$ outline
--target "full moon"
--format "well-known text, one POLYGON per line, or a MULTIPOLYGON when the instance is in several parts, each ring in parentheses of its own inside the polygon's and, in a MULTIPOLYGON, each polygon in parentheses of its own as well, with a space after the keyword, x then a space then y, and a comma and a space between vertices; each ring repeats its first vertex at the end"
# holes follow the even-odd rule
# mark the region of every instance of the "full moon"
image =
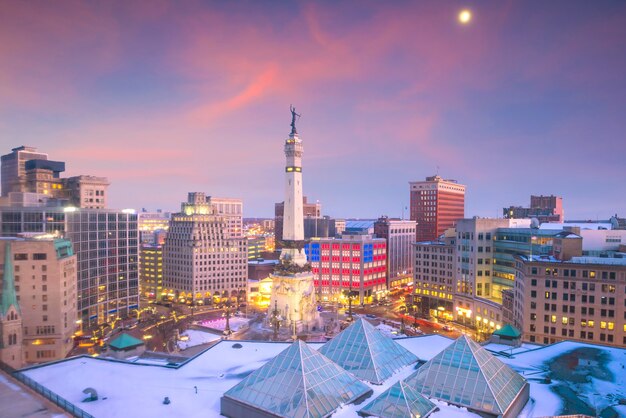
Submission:
POLYGON ((459 13, 458 18, 459 22, 463 24, 468 24, 472 17, 470 10, 464 10, 459 13))

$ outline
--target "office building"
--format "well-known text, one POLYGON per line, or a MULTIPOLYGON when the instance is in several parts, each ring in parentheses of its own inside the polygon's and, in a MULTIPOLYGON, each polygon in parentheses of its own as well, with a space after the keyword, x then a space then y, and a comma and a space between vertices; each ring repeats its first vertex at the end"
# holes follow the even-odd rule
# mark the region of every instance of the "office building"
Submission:
POLYGON ((445 180, 438 175, 427 177, 425 181, 410 182, 410 219, 417 222, 416 233, 416 241, 434 241, 445 232, 445 230, 454 226, 457 220, 464 218, 465 186, 460 184, 455 180, 445 180))
POLYGON ((63 186, 66 192, 66 196, 69 198, 70 204, 81 208, 98 209, 103 209, 107 207, 106 201, 108 193, 107 191, 109 184, 108 179, 104 177, 100 177, 85 175, 81 175, 63 179, 63 186))
POLYGON ((413 279, 413 268, 414 261, 413 252, 413 248, 416 232, 416 222, 409 220, 392 219, 385 216, 378 219, 374 224, 374 233, 377 238, 384 238, 387 242, 387 285, 390 289, 395 287, 408 285, 413 279))
POLYGON ((443 239, 436 241, 414 243, 415 249, 414 272, 413 276, 414 286, 414 307, 424 318, 433 317, 449 320, 453 319, 453 300, 457 284, 455 278, 455 249, 456 235, 453 229, 449 229, 444 235, 443 239))
POLYGON ((12 193, 33 193, 39 195, 37 199, 41 204, 50 199, 59 201, 59 205, 65 206, 70 205, 82 208, 97 209, 106 207, 107 191, 109 184, 107 178, 85 175, 81 175, 62 179, 59 174, 65 171, 65 162, 48 160, 47 154, 37 152, 35 147, 22 146, 13 149, 11 153, 1 157, 2 189, 3 205, 11 204, 9 200, 12 193))
POLYGON ((207 196, 207 203, 212 206, 214 213, 225 218, 227 222, 227 228, 226 233, 229 238, 238 238, 244 235, 243 230, 243 203, 241 199, 231 198, 223 198, 207 196))
POLYGON ((159 300, 163 300, 163 278, 164 274, 163 257, 163 246, 156 244, 141 244, 139 256, 139 280, 141 291, 141 295, 146 298, 159 300))
POLYGON ((181 211, 171 216, 168 233, 163 249, 163 259, 165 270, 164 283, 164 292, 169 298, 190 303, 212 303, 219 300, 244 294, 247 286, 247 240, 244 236, 233 237, 237 227, 233 214, 222 215, 212 204, 213 199, 200 192, 188 193, 188 201, 181 204, 181 211))
POLYGON ((626 346, 626 263, 626 254, 622 253, 619 258, 581 257, 574 257, 566 261, 547 256, 517 257, 517 273, 513 309, 515 323, 523 332, 523 340, 544 344, 567 340, 622 347, 626 346))
POLYGON ((0 238, 0 253, 5 254, 2 278, 13 282, 15 298, 19 305, 22 329, 20 341, 16 341, 22 350, 21 357, 23 364, 32 364, 62 359, 69 353, 73 346, 73 336, 79 327, 77 323, 77 262, 70 241, 65 239, 56 239, 45 236, 36 236, 32 238, 0 238))
POLYGON ((512 206, 503 209, 503 214, 505 218, 513 219, 530 218, 536 218, 540 223, 553 222, 564 222, 564 215, 562 197, 552 196, 554 195, 546 196, 541 195, 539 196, 531 195, 529 207, 512 206))
POLYGON ((365 304, 374 302, 386 295, 387 289, 386 265, 387 255, 387 244, 385 239, 375 238, 369 233, 355 231, 349 232, 345 231, 341 238, 325 238, 315 239, 304 247, 311 262, 315 288, 322 301, 340 301, 347 303, 346 295, 350 291, 354 292, 357 303, 365 304))
POLYGON ((132 309, 137 309, 139 300, 138 265, 137 214, 131 210, 88 209, 51 207, 0 207, 0 234, 5 237, 16 236, 22 233, 53 234, 67 238, 71 241, 77 258, 77 295, 78 315, 84 329, 100 324, 112 322, 116 317, 126 317, 132 309))
POLYGON ((150 244, 154 244, 158 243, 158 237, 155 233, 162 231, 166 233, 169 227, 169 223, 171 215, 169 212, 163 212, 159 211, 155 212, 147 212, 143 211, 137 214, 137 218, 140 240, 141 243, 150 244))
POLYGON ((2 196, 6 196, 11 192, 16 192, 25 191, 26 166, 26 162, 30 160, 47 160, 49 155, 37 151, 36 147, 25 146, 21 146, 12 149, 12 153, 0 157, 1 166, 0 170, 1 178, 1 192, 2 196))
POLYGON ((248 236, 247 239, 248 256, 248 260, 253 260, 262 258, 262 253, 266 252, 266 238, 263 236, 248 236))

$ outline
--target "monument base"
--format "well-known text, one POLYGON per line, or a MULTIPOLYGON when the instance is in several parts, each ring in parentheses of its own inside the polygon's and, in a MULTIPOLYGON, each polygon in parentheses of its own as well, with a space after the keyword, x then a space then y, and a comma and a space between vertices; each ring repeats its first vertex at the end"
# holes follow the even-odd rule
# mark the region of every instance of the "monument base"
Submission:
POLYGON ((281 323, 281 327, 288 327, 292 332, 295 326, 295 333, 305 333, 321 330, 322 324, 321 319, 317 310, 317 303, 313 281, 314 275, 310 272, 305 272, 292 275, 270 275, 273 281, 271 298, 268 318, 272 313, 272 311, 276 308, 280 317, 281 323))

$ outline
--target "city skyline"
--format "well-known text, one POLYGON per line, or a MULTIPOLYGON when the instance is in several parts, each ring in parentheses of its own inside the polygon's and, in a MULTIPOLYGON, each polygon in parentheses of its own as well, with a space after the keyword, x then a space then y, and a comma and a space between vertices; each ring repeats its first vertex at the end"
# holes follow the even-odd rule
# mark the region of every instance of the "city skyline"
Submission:
POLYGON ((527 205, 530 194, 562 195, 567 219, 606 219, 626 207, 626 187, 622 181, 626 126, 623 118, 626 63, 626 4, 602 0, 601 7, 584 2, 506 2, 488 6, 473 2, 438 4, 402 2, 390 6, 372 2, 355 9, 353 3, 282 4, 263 2, 218 4, 158 2, 108 5, 77 2, 34 5, 7 1, 0 6, 0 47, 5 65, 0 71, 0 132, 4 155, 19 145, 35 145, 51 159, 67 161, 67 175, 91 174, 110 178, 109 206, 175 210, 181 195, 191 190, 244 199, 244 217, 272 217, 275 202, 281 201, 282 145, 289 132, 289 104, 302 114, 297 127, 306 147, 304 195, 321 202, 325 216, 375 218, 383 214, 398 217, 409 204, 409 183, 437 173, 466 185, 466 216, 501 217, 503 206, 527 205), (460 24, 456 16, 465 7, 473 13, 469 24, 460 24))

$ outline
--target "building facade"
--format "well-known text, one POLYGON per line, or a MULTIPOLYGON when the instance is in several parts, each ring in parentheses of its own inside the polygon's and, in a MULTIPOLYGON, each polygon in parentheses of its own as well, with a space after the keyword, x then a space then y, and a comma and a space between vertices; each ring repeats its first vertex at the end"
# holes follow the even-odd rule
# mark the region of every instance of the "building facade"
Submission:
POLYGON ((35 147, 25 146, 21 146, 12 149, 11 153, 4 155, 0 158, 1 168, 0 166, 1 188, 1 192, 2 196, 6 196, 11 192, 16 192, 25 191, 26 164, 30 160, 48 160, 48 154, 38 152, 35 147))
POLYGON ((137 309, 139 304, 137 215, 131 210, 80 209, 72 207, 64 208, 53 207, 47 208, 27 207, 29 208, 0 207, 0 235, 6 237, 16 236, 21 233, 54 234, 71 240, 77 259, 77 296, 78 314, 84 329, 101 324, 111 322, 118 317, 127 317, 132 309, 137 309))
POLYGON ((21 343, 22 353, 22 360, 25 365, 63 359, 73 349, 73 335, 79 328, 77 321, 77 261, 70 241, 65 239, 55 239, 43 237, 34 238, 0 238, 0 250, 3 254, 10 252, 12 265, 5 264, 5 268, 13 268, 13 279, 16 296, 20 307, 22 323, 21 343))
POLYGON ((454 298, 456 282, 455 277, 455 236, 453 232, 446 236, 443 240, 430 242, 419 242, 414 244, 415 249, 414 270, 414 309, 418 310, 423 317, 433 317, 451 319, 454 308, 453 298, 454 298))
POLYGON ((22 146, 13 149, 11 153, 1 157, 2 187, 2 196, 8 198, 11 193, 33 193, 40 195, 39 200, 58 199, 64 206, 71 205, 82 208, 97 209, 106 208, 107 191, 109 183, 105 177, 82 175, 66 178, 61 178, 59 174, 65 171, 65 162, 47 160, 49 155, 37 152, 35 147, 22 146))
POLYGON ((138 213, 137 217, 140 239, 140 243, 151 244, 156 244, 157 235, 154 234, 162 230, 166 233, 169 227, 169 223, 171 214, 168 212, 142 212, 138 213))
POLYGON ((543 344, 547 344, 565 340, 570 340, 622 347, 626 346, 626 268, 626 258, 575 257, 568 261, 561 261, 553 257, 534 257, 517 257, 518 276, 516 281, 514 307, 515 325, 522 330, 524 340, 543 344))
POLYGON ((172 214, 167 235, 163 249, 164 276, 163 285, 168 298, 195 304, 219 302, 222 298, 236 297, 245 292, 247 284, 247 240, 244 236, 232 237, 232 218, 218 214, 204 192, 189 193, 187 202, 182 203, 180 213, 172 214))
POLYGON ((413 248, 416 232, 416 221, 393 219, 386 217, 380 217, 374 224, 374 233, 376 237, 385 239, 387 242, 387 285, 389 289, 399 286, 403 286, 413 281, 413 269, 414 265, 413 248))
POLYGON ((417 222, 416 233, 416 241, 420 242, 427 241, 434 241, 445 232, 445 230, 454 226, 457 220, 464 218, 464 212, 465 187, 454 180, 445 180, 438 175, 427 177, 425 181, 410 182, 410 219, 417 222))
POLYGON ((107 190, 110 183, 107 178, 87 175, 81 175, 63 179, 63 186, 71 204, 81 208, 98 209, 103 209, 107 207, 107 198, 108 194, 107 190))
POLYGON ((241 199, 233 198, 224 198, 209 196, 207 198, 208 204, 212 206, 215 213, 225 218, 227 222, 227 228, 226 232, 228 237, 233 238, 238 238, 244 235, 243 228, 243 202, 241 199))
POLYGON ((141 295, 146 298, 151 299, 162 300, 164 296, 163 291, 163 278, 164 274, 163 257, 163 246, 155 244, 141 244, 139 258, 139 280, 141 291, 141 295))
POLYGON ((515 219, 528 218, 536 218, 540 223, 553 222, 564 222, 564 215, 562 197, 552 196, 554 195, 546 196, 541 195, 537 196, 531 195, 530 200, 530 207, 511 206, 503 209, 503 214, 505 218, 515 219))
POLYGON ((359 303, 366 304, 371 303, 385 296, 387 289, 386 265, 387 257, 387 244, 385 239, 375 238, 370 234, 344 233, 341 238, 324 238, 316 239, 306 245, 305 249, 312 266, 312 271, 315 277, 314 284, 320 300, 325 301, 346 301, 345 297, 349 291, 356 292, 359 303))

